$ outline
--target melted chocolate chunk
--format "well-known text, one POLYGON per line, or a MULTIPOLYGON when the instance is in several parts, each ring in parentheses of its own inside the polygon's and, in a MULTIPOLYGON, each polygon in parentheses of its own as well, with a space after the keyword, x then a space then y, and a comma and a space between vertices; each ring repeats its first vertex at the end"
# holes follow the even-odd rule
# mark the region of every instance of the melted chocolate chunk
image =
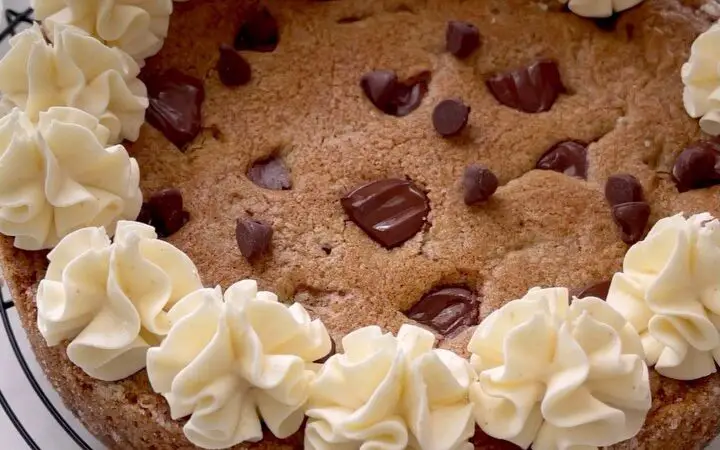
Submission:
POLYGON ((551 147, 538 161, 536 165, 536 169, 550 170, 562 173, 566 175, 586 179, 587 173, 587 144, 579 141, 568 140, 560 142, 551 147))
POLYGON ((364 75, 361 80, 361 87, 369 100, 379 109, 387 114, 401 117, 409 114, 419 107, 427 91, 430 78, 430 72, 423 72, 401 83, 394 72, 385 70, 377 70, 364 75))
POLYGON ((252 219, 238 219, 236 223, 236 238, 239 249, 241 253, 248 261, 252 261, 267 253, 269 249, 273 231, 270 225, 263 221, 252 219))
POLYGON ((248 50, 262 52, 271 52, 275 50, 279 41, 279 28, 276 20, 267 8, 262 7, 249 15, 239 28, 235 38, 234 45, 235 49, 240 50, 248 50))
POLYGON ((494 194, 498 187, 498 179, 492 171, 483 165, 477 164, 472 164, 466 168, 463 176, 464 202, 468 205, 475 205, 486 201, 494 194))
POLYGON ((146 84, 148 89, 149 105, 146 115, 147 121, 154 127, 160 131, 176 146, 181 149, 195 138, 201 129, 201 108, 205 95, 202 81, 196 78, 172 69, 163 74, 148 80, 146 84))
POLYGON ((701 141, 693 143, 683 150, 676 160, 672 172, 673 178, 675 179, 678 191, 683 192, 694 189, 699 189, 708 187, 714 185, 720 184, 720 139, 701 141))
POLYGON ((611 281, 605 281, 590 285, 583 289, 575 296, 579 299, 587 297, 594 297, 606 300, 610 287, 611 281))
POLYGON ((561 79, 557 63, 550 60, 539 60, 527 66, 495 75, 486 81, 486 85, 495 98, 503 105, 528 113, 537 113, 550 110, 560 93, 565 93, 566 89, 561 79))
POLYGON ((610 205, 613 206, 624 203, 633 202, 640 202, 644 200, 643 195, 643 189, 637 178, 630 174, 616 174, 609 177, 605 186, 605 196, 610 205))
POLYGON ((373 239, 386 248, 390 248, 398 246, 418 233, 424 224, 429 210, 429 201, 423 192, 411 182, 399 179, 386 179, 369 183, 355 189, 340 200, 343 208, 351 219, 355 223, 373 239))
POLYGON ((460 287, 448 287, 427 294, 417 303, 405 313, 407 317, 421 324, 428 326, 445 336, 454 334, 464 328, 476 325, 479 321, 479 302, 476 295, 468 289, 460 287))
POLYGON ((394 72, 386 70, 378 70, 364 74, 361 80, 361 87, 366 96, 375 106, 384 111, 390 108, 395 98, 395 92, 398 84, 398 80, 397 76, 394 72))
POLYGON ((447 99, 439 103, 435 108, 433 112, 432 119, 435 130, 442 136, 447 137, 456 135, 464 129, 468 121, 470 111, 470 107, 466 106, 461 100, 453 99, 447 99))
POLYGON ((449 21, 447 25, 446 34, 446 50, 458 58, 466 58, 476 50, 480 44, 480 33, 476 26, 468 22, 456 21, 449 21))
POLYGON ((337 349, 336 348, 336 344, 334 339, 330 338, 331 342, 331 348, 328 354, 322 358, 321 358, 317 360, 313 363, 322 364, 326 363, 329 359, 331 357, 336 354, 337 349))
POLYGON ((627 244, 631 245, 639 241, 642 237, 647 226, 650 214, 650 207, 648 203, 644 202, 627 202, 612 207, 612 216, 620 231, 621 239, 627 244))
POLYGON ((271 158, 256 162, 249 170, 247 176, 254 184, 267 189, 276 190, 290 190, 292 185, 289 172, 282 160, 278 158, 271 158))
POLYGON ((149 212, 149 224, 155 227, 156 231, 160 237, 166 237, 171 235, 178 231, 189 219, 189 213, 183 209, 183 201, 182 194, 178 189, 172 188, 168 188, 157 192, 151 195, 147 205, 149 212))
POLYGON ((220 55, 216 67, 219 78, 224 85, 232 87, 247 84, 251 78, 251 68, 248 62, 237 52, 230 46, 224 44, 219 48, 220 55))

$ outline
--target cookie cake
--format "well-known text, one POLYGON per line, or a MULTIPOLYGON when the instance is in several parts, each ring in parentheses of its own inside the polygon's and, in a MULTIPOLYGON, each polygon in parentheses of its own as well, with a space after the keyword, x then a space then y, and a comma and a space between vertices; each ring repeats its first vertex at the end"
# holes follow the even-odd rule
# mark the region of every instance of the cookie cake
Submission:
POLYGON ((720 4, 715 0, 270 0, 261 2, 240 0, 33 0, 38 23, 14 37, 0 65, 0 263, 39 363, 64 401, 87 428, 111 449, 267 448, 350 449, 693 449, 705 446, 720 430, 720 273, 720 187, 720 4))

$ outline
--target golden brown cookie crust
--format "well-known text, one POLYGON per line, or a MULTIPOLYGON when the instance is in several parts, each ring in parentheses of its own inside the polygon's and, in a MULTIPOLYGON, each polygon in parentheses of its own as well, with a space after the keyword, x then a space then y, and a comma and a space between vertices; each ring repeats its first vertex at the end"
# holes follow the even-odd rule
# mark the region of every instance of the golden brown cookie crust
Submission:
MULTIPOLYGON (((206 285, 227 285, 246 277, 258 278, 261 287, 302 301, 312 314, 321 318, 336 341, 354 328, 374 324, 395 332, 407 319, 402 313, 434 286, 462 283, 482 294, 481 318, 536 285, 580 287, 607 279, 619 269, 627 247, 620 241, 601 191, 607 176, 625 171, 639 178, 652 209, 651 222, 680 211, 720 213, 720 186, 678 194, 668 172, 682 147, 701 136, 697 124, 683 111, 679 70, 695 37, 711 23, 704 1, 650 0, 620 16, 614 32, 601 31, 590 21, 528 0, 413 0, 343 1, 275 0, 266 3, 281 26, 281 43, 273 53, 244 53, 254 72, 250 85, 229 89, 220 83, 214 69, 220 43, 231 43, 237 26, 253 2, 234 0, 192 0, 175 4, 169 36, 161 53, 146 64, 148 73, 174 68, 204 79, 203 132, 183 154, 148 124, 130 150, 140 165, 144 195, 167 186, 181 188, 192 220, 168 240, 193 258, 206 285), (360 183, 388 177, 409 177, 426 191, 431 203, 430 225, 398 249, 384 250, 344 216, 338 198, 360 183), (529 115, 499 105, 482 82, 491 73, 523 65, 539 57, 555 58, 571 94, 560 97, 549 113, 529 115), (365 99, 357 84, 362 74, 373 69, 393 69, 403 78, 428 69, 434 74, 427 97, 416 111, 404 118, 385 116, 365 99), (555 173, 532 170, 538 158, 554 143, 567 138, 591 141, 587 182, 555 173), (234 240, 234 220, 249 216, 265 220, 274 227, 272 253, 252 266, 243 259, 234 240), (463 168, 478 161, 495 171, 502 185, 486 205, 469 208, 463 203, 460 182, 463 168), (451 97, 460 97, 473 109, 464 135, 446 141, 435 134, 430 119, 434 104, 451 97), (272 154, 281 156, 292 171, 293 187, 291 191, 268 191, 253 185, 244 175, 252 162, 272 154), (461 62, 443 51, 445 23, 451 19, 469 20, 480 28, 483 44, 470 58, 461 62)), ((114 384, 91 379, 67 360, 64 346, 48 348, 37 329, 34 294, 46 268, 45 253, 15 250, 9 238, 0 238, 0 262, 38 360, 64 401, 88 428, 112 449, 193 449, 182 433, 182 423, 171 420, 165 400, 151 391, 144 372, 114 384)), ((612 448, 693 449, 702 447, 717 434, 720 423, 720 375, 688 383, 665 379, 652 372, 653 407, 640 435, 612 448)), ((254 449, 300 449, 302 436, 279 442, 268 434, 254 449)), ((440 344, 465 356, 470 329, 440 344)), ((477 448, 500 449, 513 447, 477 432, 477 448)))

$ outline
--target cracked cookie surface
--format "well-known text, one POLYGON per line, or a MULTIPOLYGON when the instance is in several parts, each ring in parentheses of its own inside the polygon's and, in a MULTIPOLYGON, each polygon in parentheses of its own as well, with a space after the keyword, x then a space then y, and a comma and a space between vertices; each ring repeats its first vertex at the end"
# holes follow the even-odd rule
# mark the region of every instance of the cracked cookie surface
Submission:
MULTIPOLYGON (((650 223, 678 212, 720 214, 719 186, 679 193, 669 174, 677 154, 700 136, 698 125, 684 112, 679 70, 696 35, 711 22, 689 2, 650 0, 620 16, 613 30, 603 30, 591 21, 529 1, 390 0, 317 2, 294 0, 265 2, 280 25, 280 43, 273 52, 241 52, 252 68, 253 78, 244 86, 227 88, 215 71, 220 45, 232 43, 238 25, 254 2, 204 0, 177 4, 164 49, 143 70, 154 74, 172 68, 205 80, 201 134, 182 152, 147 123, 129 151, 140 163, 142 189, 146 194, 171 187, 180 189, 191 220, 167 240, 192 257, 206 286, 227 286, 242 278, 258 278, 261 287, 298 300, 325 323, 336 342, 352 329, 375 324, 395 333, 408 319, 405 313, 428 292, 443 286, 465 285, 479 296, 480 319, 534 286, 583 287, 609 279, 620 268, 627 245, 622 242, 603 194, 605 181, 612 174, 629 173, 638 178, 651 209, 650 223), (356 186, 386 178, 411 179, 428 197, 431 210, 421 231, 391 251, 380 246, 347 217, 339 200, 356 186), (526 114, 498 103, 484 83, 491 74, 526 65, 542 57, 557 60, 568 93, 559 96, 548 113, 526 114), (421 106, 402 118, 385 114, 368 101, 359 86, 362 75, 373 70, 393 70, 403 80, 428 70, 433 75, 421 106), (588 142, 587 180, 534 169, 540 156, 564 139, 588 142), (249 263, 240 253, 235 238, 235 223, 242 217, 271 223, 273 234, 269 253, 249 263), (445 98, 459 98, 472 109, 462 134, 445 140, 432 129, 432 110, 445 98), (470 207, 463 201, 462 172, 473 163, 483 164, 497 176, 500 185, 488 202, 470 207), (448 20, 470 21, 480 29, 481 46, 462 61, 446 52, 444 36, 448 20), (268 190, 252 182, 247 175, 253 164, 271 157, 281 160, 290 173, 291 190, 268 190)), ((47 348, 36 330, 33 293, 45 267, 44 254, 15 251, 3 238, 0 255, 21 316, 43 366, 63 398, 86 425, 112 448, 189 448, 179 422, 171 421, 164 400, 151 392, 144 372, 112 385, 91 380, 68 362, 62 347, 47 348)), ((716 435, 719 422, 720 381, 716 375, 690 384, 653 376, 654 405, 642 434, 616 448, 696 448, 716 435)), ((471 328, 442 340, 441 346, 465 355, 471 328)), ((298 448, 301 436, 280 442, 267 436, 256 448, 298 448)), ((513 448, 478 432, 475 439, 479 448, 513 448)))

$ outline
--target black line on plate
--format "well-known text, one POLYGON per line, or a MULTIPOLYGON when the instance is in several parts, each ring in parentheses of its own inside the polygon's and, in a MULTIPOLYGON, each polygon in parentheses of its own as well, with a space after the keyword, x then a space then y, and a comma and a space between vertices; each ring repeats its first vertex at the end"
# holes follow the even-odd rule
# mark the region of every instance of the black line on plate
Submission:
MULTIPOLYGON (((20 366, 32 388, 48 411, 73 441, 83 450, 93 450, 77 433, 67 422, 58 411, 38 384, 37 380, 30 369, 16 339, 6 308, 0 308, 0 315, 2 322, 12 349, 20 366)), ((40 450, 39 447, 32 447, 31 442, 26 440, 33 450, 40 450)))
POLYGON ((23 23, 30 24, 34 22, 32 15, 34 11, 32 8, 28 8, 20 13, 12 9, 5 9, 4 13, 5 19, 8 24, 0 33, 0 42, 11 36, 14 36, 17 32, 17 27, 23 23))
POLYGON ((6 414, 17 431, 21 436, 31 450, 41 450, 22 424, 12 408, 5 397, 0 390, 0 406, 4 410, 6 414))

